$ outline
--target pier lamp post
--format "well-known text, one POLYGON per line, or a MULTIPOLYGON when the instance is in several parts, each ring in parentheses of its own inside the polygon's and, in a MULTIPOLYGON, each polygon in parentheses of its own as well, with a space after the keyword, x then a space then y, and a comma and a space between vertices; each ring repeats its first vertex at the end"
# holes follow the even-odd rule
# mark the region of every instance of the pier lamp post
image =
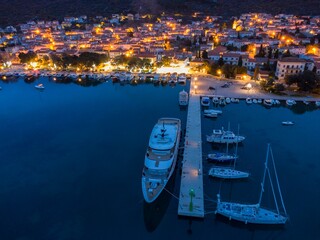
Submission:
POLYGON ((196 85, 194 85, 194 93, 197 94, 197 90, 198 86, 196 85))
POLYGON ((221 73, 222 73, 220 69, 219 70, 218 68, 217 73, 219 77, 220 79, 221 77, 221 73))

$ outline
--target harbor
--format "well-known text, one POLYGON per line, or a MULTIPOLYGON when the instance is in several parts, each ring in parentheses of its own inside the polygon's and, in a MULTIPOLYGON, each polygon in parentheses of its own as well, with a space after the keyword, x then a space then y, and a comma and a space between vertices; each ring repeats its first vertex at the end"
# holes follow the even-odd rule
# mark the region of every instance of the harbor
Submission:
MULTIPOLYGON (((218 148, 213 144, 205 141, 205 135, 212 133, 213 129, 227 128, 230 121, 230 129, 236 132, 239 123, 241 135, 247 138, 238 146, 236 169, 250 173, 249 178, 243 180, 227 181, 211 177, 208 173, 211 168, 218 165, 203 159, 201 176, 203 189, 204 217, 178 217, 179 199, 182 171, 181 162, 184 158, 179 158, 177 168, 170 181, 167 189, 171 194, 164 190, 158 200, 150 204, 144 203, 141 187, 141 176, 146 149, 152 128, 160 117, 168 116, 181 119, 182 129, 186 129, 187 117, 187 108, 179 108, 178 99, 179 93, 184 90, 189 92, 189 85, 157 86, 150 84, 131 85, 108 82, 90 87, 80 87, 74 84, 58 84, 46 78, 40 77, 34 84, 27 84, 22 80, 9 84, 4 84, 0 96, 3 103, 0 107, 1 123, 1 187, 2 235, 3 239, 27 237, 31 238, 62 239, 75 233, 97 239, 103 236, 122 239, 138 234, 147 240, 152 235, 153 239, 174 238, 205 239, 216 234, 216 239, 231 239, 236 237, 246 239, 259 239, 271 234, 274 238, 287 240, 305 238, 310 239, 319 233, 317 220, 310 217, 318 208, 319 192, 314 190, 314 184, 318 181, 319 155, 317 138, 319 131, 319 109, 311 108, 299 102, 294 106, 265 108, 262 104, 248 104, 243 100, 237 103, 214 107, 224 112, 216 118, 204 118, 200 105, 200 97, 197 93, 199 111, 196 115, 201 123, 202 155, 225 150, 223 146, 218 148), (283 196, 290 219, 284 228, 263 228, 237 223, 215 214, 218 192, 222 202, 257 203, 259 195, 267 144, 269 141, 272 145, 279 179, 283 192, 283 196), (22 225, 34 230, 43 229, 32 236, 23 232, 22 225), (43 83, 45 90, 41 92, 33 87, 39 82, 43 83), (280 123, 287 120, 295 122, 293 126, 284 126, 280 123), (8 215, 24 222, 19 227, 8 215), (302 210, 296 206, 305 202, 302 210), (305 136, 302 145, 300 136, 305 136), (302 225, 300 218, 306 219, 302 225)), ((187 194, 186 203, 188 212, 190 204, 190 187, 186 187, 187 194)), ((235 153, 235 147, 230 144, 229 153, 235 153)), ((270 198, 266 190, 265 199, 270 198)), ((195 198, 199 191, 194 189, 195 198)), ((270 206, 263 201, 263 206, 270 206)), ((214 106, 211 100, 210 107, 214 106)))

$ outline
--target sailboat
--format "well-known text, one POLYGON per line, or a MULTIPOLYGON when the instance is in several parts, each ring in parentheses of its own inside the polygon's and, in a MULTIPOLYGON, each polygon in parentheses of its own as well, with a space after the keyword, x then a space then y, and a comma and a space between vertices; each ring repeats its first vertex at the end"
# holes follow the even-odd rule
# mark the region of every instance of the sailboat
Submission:
POLYGON ((208 161, 227 162, 228 162, 236 160, 239 157, 235 154, 229 154, 228 151, 228 147, 229 143, 227 143, 227 149, 225 153, 221 152, 213 153, 208 154, 207 157, 208 161))
MULTIPOLYGON (((237 170, 235 170, 236 161, 238 157, 237 155, 238 143, 236 145, 236 150, 234 156, 235 156, 233 166, 233 168, 227 167, 213 167, 210 169, 208 174, 213 177, 221 178, 226 179, 236 179, 245 178, 249 177, 249 173, 237 170)), ((238 128, 238 135, 239 133, 239 126, 238 128)))
POLYGON ((261 185, 261 189, 259 201, 257 204, 243 204, 231 202, 222 202, 220 198, 220 194, 217 194, 217 208, 215 212, 217 214, 219 214, 229 218, 230 221, 232 219, 246 223, 258 224, 285 224, 288 218, 286 210, 282 196, 275 165, 271 148, 269 143, 268 145, 264 173, 261 185), (276 211, 271 210, 261 207, 261 203, 264 191, 265 181, 267 175, 268 175, 273 195, 276 208, 276 211), (273 185, 268 164, 269 152, 271 155, 272 163, 278 190, 278 194, 280 198, 283 211, 283 213, 280 212, 280 209, 278 204, 274 186, 273 185))

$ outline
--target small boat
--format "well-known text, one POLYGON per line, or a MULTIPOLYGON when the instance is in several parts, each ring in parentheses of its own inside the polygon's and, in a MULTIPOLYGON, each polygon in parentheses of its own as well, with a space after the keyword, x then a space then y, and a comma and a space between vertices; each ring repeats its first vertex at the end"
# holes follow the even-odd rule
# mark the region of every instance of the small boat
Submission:
POLYGON ((287 126, 294 125, 294 122, 290 121, 283 121, 282 124, 283 125, 287 126))
POLYGON ((263 102, 261 101, 263 100, 259 99, 256 101, 260 104, 263 102))
POLYGON ((214 129, 212 134, 211 135, 207 135, 206 138, 208 142, 217 143, 237 143, 241 142, 245 140, 245 137, 236 135, 231 131, 224 131, 223 127, 222 129, 214 129))
POLYGON ((160 118, 152 130, 149 140, 149 144, 145 155, 144 164, 141 181, 143 195, 146 202, 150 203, 156 200, 166 186, 175 169, 179 147, 180 138, 181 130, 181 120, 176 118, 160 118))
POLYGON ((219 152, 217 153, 212 153, 207 155, 207 160, 210 161, 224 162, 228 162, 233 161, 238 158, 238 156, 234 154, 228 154, 228 152, 224 153, 219 152))
POLYGON ((279 100, 275 99, 277 100, 274 100, 274 104, 280 105, 281 104, 279 100))
POLYGON ((221 110, 213 109, 208 109, 204 110, 204 113, 213 113, 222 114, 222 111, 221 110))
POLYGON ((264 99, 263 103, 265 106, 269 106, 269 107, 273 105, 273 100, 271 99, 264 99))
POLYGON ((179 104, 180 106, 184 106, 188 105, 188 97, 189 97, 187 92, 183 90, 179 93, 179 104))
POLYGON ((288 99, 287 101, 286 99, 286 103, 288 106, 292 106, 296 104, 296 102, 297 101, 288 99))
POLYGON ((315 104, 317 107, 320 107, 320 101, 316 101, 315 104))
POLYGON ((217 207, 215 213, 226 217, 230 220, 234 219, 235 220, 243 222, 246 224, 248 223, 257 224, 285 224, 288 218, 286 210, 282 196, 277 174, 275 163, 270 145, 268 145, 266 160, 264 166, 264 172, 262 180, 259 200, 257 204, 244 204, 233 202, 221 202, 220 192, 217 196, 217 207), (270 210, 261 206, 263 195, 265 191, 265 187, 266 177, 270 178, 269 179, 272 190, 276 210, 270 210), (272 166, 268 167, 269 152, 272 160, 272 166), (276 186, 273 186, 272 179, 275 179, 276 183, 276 186), (273 174, 270 174, 270 171, 273 171, 273 174), (278 203, 278 198, 280 198, 280 202, 278 203), (280 211, 280 207, 282 207, 282 212, 280 211), (273 178, 270 176, 274 176, 273 178))
POLYGON ((45 89, 44 85, 40 83, 40 84, 35 85, 35 88, 41 90, 45 89))
POLYGON ((201 105, 205 107, 211 106, 210 105, 210 101, 209 97, 205 97, 205 96, 201 98, 201 105))
POLYGON ((248 97, 247 99, 246 97, 246 103, 248 104, 252 104, 252 99, 248 97))
POLYGON ((226 102, 225 97, 220 97, 219 101, 219 105, 224 105, 222 106, 226 105, 226 102))
POLYGON ((213 97, 213 100, 212 100, 214 104, 219 104, 219 99, 217 97, 213 97))
POLYGON ((305 100, 302 102, 306 105, 309 105, 311 103, 305 100))
POLYGON ((258 103, 257 99, 253 99, 252 101, 255 105, 256 104, 258 103))
POLYGON ((210 169, 208 174, 213 177, 221 178, 226 179, 236 179, 245 178, 249 177, 249 173, 236 170, 232 168, 220 167, 214 167, 210 169))
POLYGON ((228 96, 225 100, 225 101, 227 104, 231 103, 231 100, 228 96))
POLYGON ((213 118, 217 118, 218 117, 218 113, 210 112, 212 113, 204 113, 205 118, 206 117, 213 118))

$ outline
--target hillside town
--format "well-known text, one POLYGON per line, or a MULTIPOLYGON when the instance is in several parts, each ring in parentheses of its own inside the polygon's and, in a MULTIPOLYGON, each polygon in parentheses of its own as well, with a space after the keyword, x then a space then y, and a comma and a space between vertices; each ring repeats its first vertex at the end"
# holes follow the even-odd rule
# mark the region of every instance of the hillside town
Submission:
POLYGON ((217 16, 205 16, 200 13, 194 13, 190 20, 182 19, 177 16, 161 16, 152 20, 145 16, 129 14, 125 15, 114 14, 109 17, 98 16, 90 19, 86 16, 72 17, 65 17, 63 21, 32 21, 14 26, 8 26, 0 30, 0 68, 3 81, 23 68, 26 71, 47 71, 54 72, 61 71, 84 72, 108 72, 120 70, 141 73, 191 73, 198 72, 211 74, 221 78, 231 78, 241 80, 256 80, 264 81, 265 89, 278 83, 277 89, 281 90, 283 86, 298 84, 299 79, 307 77, 310 84, 299 89, 308 91, 319 87, 320 65, 320 16, 298 16, 282 14, 273 16, 265 13, 250 13, 228 19, 217 16))

